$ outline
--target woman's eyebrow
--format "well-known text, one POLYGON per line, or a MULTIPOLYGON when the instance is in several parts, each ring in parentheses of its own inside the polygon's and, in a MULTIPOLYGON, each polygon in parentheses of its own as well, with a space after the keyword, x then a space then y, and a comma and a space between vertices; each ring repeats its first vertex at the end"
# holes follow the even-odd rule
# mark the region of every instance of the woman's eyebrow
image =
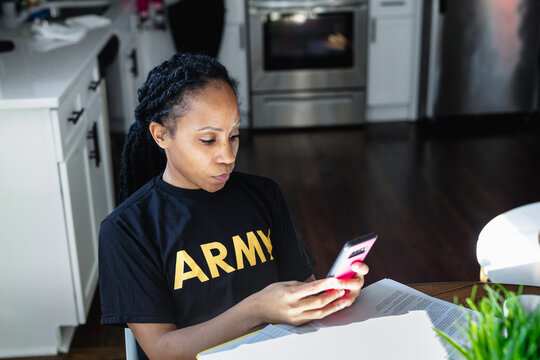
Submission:
MULTIPOLYGON (((222 132, 223 130, 223 129, 211 126, 206 126, 196 130, 197 132, 201 131, 210 130, 222 132)), ((233 129, 239 126, 240 124, 240 120, 238 120, 232 127, 233 129)))
POLYGON ((240 119, 233 125, 232 129, 234 129, 240 125, 241 119, 240 119))
POLYGON ((208 126, 201 128, 196 130, 196 131, 200 131, 211 130, 218 131, 222 132, 223 130, 223 129, 210 126, 208 126))

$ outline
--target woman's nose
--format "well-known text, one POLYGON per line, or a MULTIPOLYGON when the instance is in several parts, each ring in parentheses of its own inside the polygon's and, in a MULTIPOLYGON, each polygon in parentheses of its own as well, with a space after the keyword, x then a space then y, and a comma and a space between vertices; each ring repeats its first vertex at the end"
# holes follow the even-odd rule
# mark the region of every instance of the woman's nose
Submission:
POLYGON ((235 162, 236 152, 235 154, 235 149, 233 144, 228 143, 221 146, 220 151, 218 155, 218 162, 226 164, 231 164, 235 162))

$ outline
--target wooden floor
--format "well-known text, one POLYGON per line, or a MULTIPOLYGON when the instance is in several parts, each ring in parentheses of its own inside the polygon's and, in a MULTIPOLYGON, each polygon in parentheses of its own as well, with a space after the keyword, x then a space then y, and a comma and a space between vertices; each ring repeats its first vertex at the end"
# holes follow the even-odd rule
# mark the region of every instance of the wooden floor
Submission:
MULTIPOLYGON (((317 261, 316 277, 324 277, 343 242, 355 236, 371 231, 379 233, 379 239, 366 260, 371 270, 366 279, 367 284, 383 278, 391 278, 403 283, 443 281, 478 281, 479 268, 476 258, 476 239, 483 226, 496 215, 515 207, 540 200, 540 131, 538 126, 521 122, 517 125, 492 125, 486 122, 479 127, 463 126, 435 127, 411 123, 393 123, 344 128, 243 134, 236 169, 273 178, 281 187, 308 246, 317 261)), ((87 325, 78 328, 69 354, 32 359, 118 359, 124 358, 123 329, 99 327, 99 304, 96 296, 87 325)))

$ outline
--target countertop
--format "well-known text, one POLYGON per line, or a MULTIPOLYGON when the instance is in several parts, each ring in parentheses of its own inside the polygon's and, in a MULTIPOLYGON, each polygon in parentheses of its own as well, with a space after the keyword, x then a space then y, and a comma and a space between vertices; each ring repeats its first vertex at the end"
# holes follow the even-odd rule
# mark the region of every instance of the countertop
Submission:
POLYGON ((102 16, 111 19, 111 24, 106 27, 90 30, 79 43, 59 48, 46 52, 38 52, 33 45, 33 35, 30 29, 30 23, 23 23, 12 29, 0 28, 0 38, 11 40, 15 43, 15 51, 0 53, 0 109, 56 108, 69 93, 75 84, 78 76, 91 61, 97 58, 98 54, 110 37, 118 32, 118 24, 128 21, 128 17, 134 13, 134 0, 111 0, 110 8, 102 16))

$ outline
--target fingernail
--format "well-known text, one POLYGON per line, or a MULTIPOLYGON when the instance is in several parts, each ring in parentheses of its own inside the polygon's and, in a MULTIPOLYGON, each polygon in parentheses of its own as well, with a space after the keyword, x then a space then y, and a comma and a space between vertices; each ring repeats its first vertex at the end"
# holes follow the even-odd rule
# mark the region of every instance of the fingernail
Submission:
POLYGON ((345 293, 346 292, 342 289, 340 290, 339 291, 339 297, 342 297, 345 293))

